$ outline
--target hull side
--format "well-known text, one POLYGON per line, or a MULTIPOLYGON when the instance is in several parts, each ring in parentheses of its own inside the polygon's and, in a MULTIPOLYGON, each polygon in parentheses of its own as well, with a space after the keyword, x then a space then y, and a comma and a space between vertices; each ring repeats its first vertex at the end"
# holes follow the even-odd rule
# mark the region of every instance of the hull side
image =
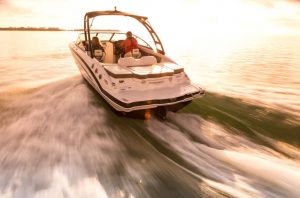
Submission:
POLYGON ((164 99, 155 99, 142 101, 138 101, 127 103, 119 100, 107 91, 101 83, 99 77, 94 72, 91 65, 94 64, 91 60, 87 60, 88 58, 84 56, 81 50, 74 45, 76 44, 70 44, 69 46, 76 63, 82 75, 94 88, 116 111, 125 112, 144 111, 142 110, 152 109, 164 106, 169 107, 170 110, 175 109, 180 109, 182 105, 194 99, 199 97, 204 94, 204 91, 201 89, 198 91, 190 93, 176 97, 164 99))

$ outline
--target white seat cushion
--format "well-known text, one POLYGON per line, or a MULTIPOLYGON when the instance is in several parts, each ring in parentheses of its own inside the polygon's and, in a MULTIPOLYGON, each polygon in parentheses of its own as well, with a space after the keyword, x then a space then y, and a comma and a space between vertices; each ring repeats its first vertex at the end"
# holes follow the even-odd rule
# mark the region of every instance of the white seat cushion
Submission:
POLYGON ((118 61, 118 65, 127 67, 130 66, 144 66, 157 64, 157 61, 155 57, 153 56, 145 56, 141 57, 141 59, 135 59, 132 57, 128 57, 120 58, 118 61))
POLYGON ((127 67, 128 66, 134 66, 135 62, 135 59, 132 57, 126 57, 122 58, 119 58, 118 63, 118 65, 127 67))
POLYGON ((140 61, 140 65, 150 65, 157 64, 157 59, 153 56, 145 56, 141 57, 140 61))

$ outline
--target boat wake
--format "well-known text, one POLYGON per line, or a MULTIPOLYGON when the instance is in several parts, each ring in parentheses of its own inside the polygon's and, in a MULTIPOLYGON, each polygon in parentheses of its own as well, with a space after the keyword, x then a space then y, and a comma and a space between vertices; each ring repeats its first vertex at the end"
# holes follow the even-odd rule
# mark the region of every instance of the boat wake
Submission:
MULTIPOLYGON (((61 195, 71 197, 83 197, 88 194, 91 197, 105 197, 105 192, 101 185, 95 177, 89 174, 87 170, 82 165, 84 162, 77 150, 80 146, 82 150, 89 149, 81 146, 87 135, 95 135, 92 133, 88 133, 88 127, 85 123, 97 124, 104 122, 105 118, 105 112, 100 108, 92 108, 90 101, 90 94, 84 83, 78 78, 74 78, 67 81, 63 81, 40 88, 29 93, 17 93, 4 97, 1 107, 0 148, 0 170, 1 174, 0 183, 0 197, 41 197, 55 195, 61 195)), ((103 143, 102 145, 103 149, 108 148, 112 146, 108 140, 102 139, 103 143)), ((89 155, 99 156, 95 150, 91 149, 89 155)), ((109 157, 103 152, 101 158, 104 160, 109 157)), ((93 141, 89 143, 91 147, 98 142, 93 141)))
MULTIPOLYGON (((206 114, 195 111, 205 97, 191 104, 180 113, 168 113, 166 121, 159 121, 154 118, 146 122, 139 120, 117 116, 81 77, 77 76, 27 91, 6 94, 0 93, 0 197, 155 197, 165 197, 169 196, 186 197, 199 197, 203 196, 220 197, 232 195, 239 197, 298 197, 300 193, 299 189, 300 169, 300 152, 298 148, 287 143, 280 135, 273 137, 261 132, 247 122, 237 121, 239 114, 225 116, 218 111, 205 109, 206 114)), ((218 96, 208 95, 210 101, 218 100, 218 96)), ((216 104, 206 104, 207 109, 213 106, 218 108, 216 104)), ((251 122, 262 128, 261 123, 251 122)), ((230 101, 224 101, 228 106, 230 101)), ((232 113, 229 107, 227 112, 232 113)), ((292 131, 297 129, 291 126, 292 131)))
POLYGON ((189 175, 163 157, 145 141, 136 135, 137 130, 145 127, 142 121, 136 125, 136 120, 120 117, 110 110, 106 103, 98 97, 81 77, 74 77, 31 90, 5 94, 1 93, 0 106, 1 110, 0 119, 0 197, 144 197, 175 196, 198 197, 208 192, 213 195, 221 197, 219 192, 206 185, 201 181, 189 175))
POLYGON ((247 137, 228 130, 215 123, 207 121, 196 115, 190 114, 179 114, 169 113, 166 122, 160 122, 156 120, 149 121, 148 129, 152 136, 161 142, 161 146, 175 153, 173 156, 165 153, 172 159, 197 174, 210 185, 221 190, 238 197, 297 197, 300 193, 299 189, 300 169, 299 157, 300 151, 296 148, 289 146, 289 150, 286 149, 287 144, 262 136, 260 137, 266 139, 279 150, 285 150, 284 154, 265 146, 252 141, 247 137), (287 152, 294 156, 294 160, 286 156, 287 152))

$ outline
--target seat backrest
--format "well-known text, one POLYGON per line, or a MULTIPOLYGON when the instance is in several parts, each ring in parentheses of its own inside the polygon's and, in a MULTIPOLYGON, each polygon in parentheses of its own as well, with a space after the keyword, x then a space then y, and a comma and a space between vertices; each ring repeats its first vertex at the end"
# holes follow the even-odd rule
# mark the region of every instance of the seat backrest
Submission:
POLYGON ((103 51, 100 49, 95 49, 94 52, 94 56, 97 57, 102 57, 103 55, 103 51))
POLYGON ((139 49, 133 49, 132 52, 132 56, 135 58, 140 58, 141 57, 141 53, 140 53, 139 49))
POLYGON ((128 57, 120 58, 118 61, 118 65, 127 67, 130 66, 145 66, 157 64, 157 61, 155 57, 153 56, 145 56, 141 57, 141 59, 135 59, 132 57, 128 57))
POLYGON ((135 59, 132 57, 126 57, 122 58, 119 58, 118 63, 118 65, 127 67, 128 66, 134 66, 135 64, 135 59))
POLYGON ((128 52, 123 56, 126 57, 134 57, 135 59, 139 59, 141 56, 141 51, 140 53, 139 49, 132 49, 134 50, 128 52))
POLYGON ((157 59, 153 56, 145 56, 141 57, 140 61, 140 65, 152 65, 157 64, 157 59))

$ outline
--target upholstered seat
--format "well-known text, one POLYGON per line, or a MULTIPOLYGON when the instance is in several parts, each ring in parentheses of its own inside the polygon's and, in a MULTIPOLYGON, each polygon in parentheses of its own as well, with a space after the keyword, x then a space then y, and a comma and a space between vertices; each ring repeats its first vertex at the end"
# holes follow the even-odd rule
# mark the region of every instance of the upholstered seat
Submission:
POLYGON ((118 65, 121 66, 129 67, 130 66, 144 66, 157 64, 157 61, 155 57, 153 56, 144 56, 139 59, 135 59, 132 57, 128 57, 120 58, 118 61, 118 65))

